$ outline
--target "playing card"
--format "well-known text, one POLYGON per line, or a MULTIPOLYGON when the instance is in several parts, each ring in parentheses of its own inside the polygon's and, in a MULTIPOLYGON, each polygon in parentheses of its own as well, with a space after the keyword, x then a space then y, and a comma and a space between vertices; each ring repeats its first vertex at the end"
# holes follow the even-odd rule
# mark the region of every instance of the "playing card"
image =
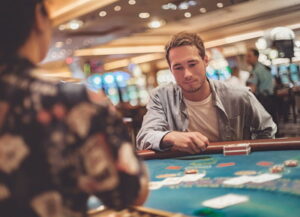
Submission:
POLYGON ((152 181, 154 182, 149 182, 149 190, 156 190, 162 187, 163 185, 162 181, 152 181))
POLYGON ((163 185, 174 185, 178 184, 182 181, 182 177, 170 177, 168 178, 167 178, 162 181, 163 183, 163 185))
POLYGON ((243 203, 248 201, 249 199, 249 197, 248 196, 233 194, 227 194, 222 196, 207 200, 202 203, 203 206, 205 206, 216 209, 220 209, 237 204, 243 203))
POLYGON ((194 182, 198 180, 203 178, 205 175, 205 173, 202 173, 198 174, 187 174, 182 177, 181 181, 184 182, 194 182))
POLYGON ((277 179, 281 178, 283 176, 279 174, 272 174, 266 173, 264 174, 258 175, 253 177, 251 181, 255 183, 262 183, 277 179))
POLYGON ((224 181, 223 180, 223 184, 230 185, 239 185, 247 183, 251 181, 252 181, 253 176, 238 176, 240 177, 236 177, 228 179, 224 181))

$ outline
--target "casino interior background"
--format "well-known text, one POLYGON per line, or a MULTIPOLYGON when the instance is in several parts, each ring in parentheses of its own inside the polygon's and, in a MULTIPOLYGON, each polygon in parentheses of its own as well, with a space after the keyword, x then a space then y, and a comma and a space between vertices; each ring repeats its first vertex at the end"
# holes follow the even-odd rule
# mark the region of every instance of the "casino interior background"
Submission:
POLYGON ((205 42, 209 57, 209 65, 207 69, 207 76, 213 79, 224 80, 231 78, 231 68, 236 67, 243 71, 250 71, 245 61, 245 54, 248 47, 257 47, 260 52, 260 61, 271 67, 273 75, 281 81, 277 85, 277 94, 281 101, 280 127, 282 136, 300 136, 300 74, 299 70, 300 56, 300 0, 162 0, 158 1, 146 0, 49 0, 50 12, 53 21, 54 37, 48 56, 41 65, 44 69, 52 69, 42 76, 55 77, 65 82, 76 82, 83 83, 94 89, 104 89, 111 101, 127 117, 133 117, 132 127, 136 132, 139 128, 149 95, 149 91, 158 85, 173 80, 164 57, 164 45, 172 35, 181 31, 189 31, 198 32, 205 42), (279 46, 274 42, 284 38, 285 47, 279 46))

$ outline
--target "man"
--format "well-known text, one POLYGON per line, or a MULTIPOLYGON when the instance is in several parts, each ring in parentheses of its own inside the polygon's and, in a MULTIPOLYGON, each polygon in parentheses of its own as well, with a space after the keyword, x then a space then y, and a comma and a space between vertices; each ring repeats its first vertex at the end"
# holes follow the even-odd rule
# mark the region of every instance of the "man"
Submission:
POLYGON ((119 209, 133 205, 141 205, 145 201, 148 190, 147 179, 145 169, 135 154, 126 130, 120 117, 109 107, 105 105, 97 105, 91 101, 96 98, 80 85, 65 84, 38 78, 33 73, 42 72, 36 65, 46 56, 51 37, 51 24, 47 11, 46 1, 40 0, 0 0, 0 25, 2 29, 0 36, 0 216, 11 217, 55 217, 60 216, 69 217, 86 216, 88 195, 96 195, 108 207, 119 209))
POLYGON ((179 33, 173 37, 166 47, 166 58, 177 83, 159 87, 154 90, 147 106, 147 112, 144 118, 142 126, 137 138, 137 149, 152 149, 160 151, 169 150, 169 149, 192 153, 198 153, 206 149, 209 142, 218 141, 240 140, 245 139, 273 138, 276 131, 276 126, 269 115, 248 88, 232 87, 225 83, 218 81, 208 80, 206 76, 206 67, 208 63, 208 59, 205 53, 203 42, 196 34, 188 33, 179 33))
POLYGON ((259 55, 259 51, 253 48, 252 48, 247 51, 246 59, 247 63, 253 67, 252 72, 251 70, 251 75, 248 81, 250 83, 249 85, 254 93, 258 95, 272 95, 274 91, 274 89, 273 78, 269 68, 258 61, 259 55))
POLYGON ((257 98, 264 107, 271 115, 272 116, 274 121, 277 122, 277 116, 276 107, 277 107, 274 103, 276 100, 274 96, 274 83, 273 78, 271 72, 269 68, 258 61, 259 55, 259 51, 253 48, 252 48, 247 51, 246 60, 248 64, 252 66, 251 76, 250 77, 247 82, 252 91, 256 96, 257 98))

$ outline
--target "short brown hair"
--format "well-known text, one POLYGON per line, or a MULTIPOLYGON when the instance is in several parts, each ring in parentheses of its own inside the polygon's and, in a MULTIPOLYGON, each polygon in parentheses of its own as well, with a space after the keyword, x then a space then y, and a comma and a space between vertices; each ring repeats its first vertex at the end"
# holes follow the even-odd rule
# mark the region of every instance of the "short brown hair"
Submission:
POLYGON ((253 48, 249 48, 248 51, 252 52, 254 56, 259 57, 259 51, 257 49, 253 48))
POLYGON ((166 56, 168 63, 170 66, 169 53, 172 48, 174 48, 182 46, 196 46, 199 52, 200 57, 203 59, 204 59, 205 55, 205 49, 204 44, 200 36, 195 33, 181 32, 173 36, 169 43, 165 46, 166 56))

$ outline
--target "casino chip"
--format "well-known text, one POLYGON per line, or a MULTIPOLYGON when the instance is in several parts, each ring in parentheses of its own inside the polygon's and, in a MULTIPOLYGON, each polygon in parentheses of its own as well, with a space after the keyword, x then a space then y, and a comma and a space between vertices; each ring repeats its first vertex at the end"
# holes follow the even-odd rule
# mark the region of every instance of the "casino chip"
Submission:
POLYGON ((283 172, 284 168, 284 166, 282 165, 275 165, 268 170, 272 173, 279 173, 283 172))
POLYGON ((253 170, 245 170, 243 171, 238 171, 234 173, 235 175, 240 176, 255 175, 257 174, 257 172, 253 170))
POLYGON ((294 167, 298 166, 298 161, 296 160, 286 160, 284 163, 285 166, 288 167, 294 167))
POLYGON ((185 174, 197 174, 198 172, 198 170, 196 169, 192 169, 186 168, 185 170, 185 174))
POLYGON ((273 162, 262 161, 260 162, 259 162, 255 165, 262 166, 267 166, 265 167, 273 165, 273 162))
POLYGON ((231 162, 227 163, 221 163, 216 166, 218 167, 227 167, 234 166, 237 164, 234 162, 231 162))
POLYGON ((175 177, 179 174, 161 174, 159 175, 158 175, 155 177, 160 179, 163 178, 175 177))
POLYGON ((169 166, 167 167, 166 168, 166 169, 171 170, 179 170, 183 167, 179 166, 169 166))

